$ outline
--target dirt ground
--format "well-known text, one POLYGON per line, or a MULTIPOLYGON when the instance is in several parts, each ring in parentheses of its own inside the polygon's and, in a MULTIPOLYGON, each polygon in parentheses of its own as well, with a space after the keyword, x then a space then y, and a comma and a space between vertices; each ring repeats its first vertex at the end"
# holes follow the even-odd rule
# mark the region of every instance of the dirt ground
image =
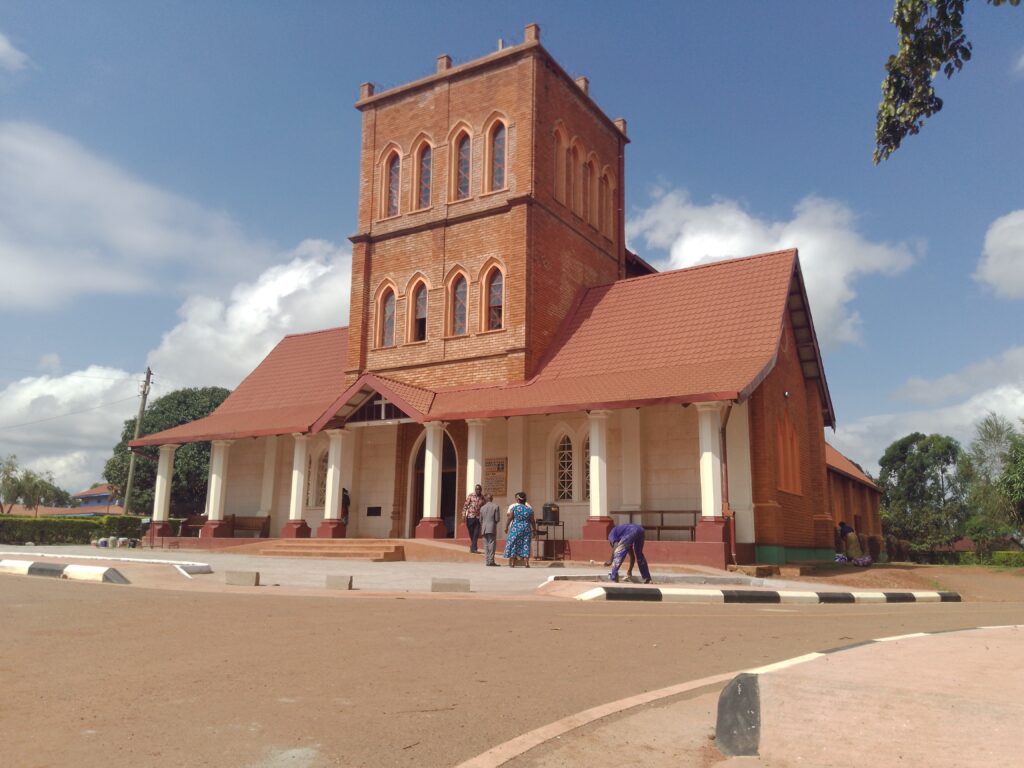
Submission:
MULTIPOLYGON (((293 597, 274 594, 193 593, 0 575, 0 742, 4 764, 18 767, 223 766, 230 768, 320 768, 324 766, 452 766, 524 732, 591 707, 645 691, 875 637, 921 631, 1024 622, 1024 601, 940 604, 774 606, 619 603, 523 599, 437 600, 411 596, 293 597)), ((988 595, 984 577, 971 590, 988 595)), ((866 574, 876 576, 893 569, 879 568, 866 574)), ((1002 574, 1015 588, 1021 580, 1002 574)))
POLYGON ((876 564, 868 568, 862 568, 846 565, 830 565, 818 567, 813 574, 801 576, 800 581, 827 583, 833 586, 843 585, 859 589, 947 590, 959 592, 965 601, 1000 602, 1024 602, 1024 569, 997 569, 984 567, 925 565, 893 563, 889 564, 876 564))

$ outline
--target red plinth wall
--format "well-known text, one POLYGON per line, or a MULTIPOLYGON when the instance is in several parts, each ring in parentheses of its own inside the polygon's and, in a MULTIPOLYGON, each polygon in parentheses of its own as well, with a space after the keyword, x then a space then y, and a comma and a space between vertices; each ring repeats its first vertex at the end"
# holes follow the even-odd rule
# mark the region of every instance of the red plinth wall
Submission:
POLYGON ((316 538, 346 538, 346 526, 340 519, 324 519, 318 527, 316 534, 316 538))
POLYGON ((442 519, 438 518, 423 518, 417 525, 415 531, 415 538, 436 539, 447 538, 448 532, 447 528, 442 519))
POLYGON ((698 520, 695 532, 695 541, 703 543, 722 543, 728 541, 728 527, 726 518, 722 517, 705 517, 701 516, 698 520))
POLYGON ((199 535, 202 538, 229 538, 233 537, 233 526, 225 520, 211 520, 206 522, 200 530, 199 535))
POLYGON ((282 529, 280 533, 280 538, 310 538, 311 534, 311 530, 308 525, 304 520, 290 520, 282 529))
POLYGON ((596 540, 604 543, 605 548, 608 548, 607 538, 615 523, 611 517, 588 517, 582 528, 582 534, 583 540, 596 540))
POLYGON ((154 521, 151 525, 150 531, 147 532, 147 536, 164 537, 172 537, 176 535, 168 521, 154 521))

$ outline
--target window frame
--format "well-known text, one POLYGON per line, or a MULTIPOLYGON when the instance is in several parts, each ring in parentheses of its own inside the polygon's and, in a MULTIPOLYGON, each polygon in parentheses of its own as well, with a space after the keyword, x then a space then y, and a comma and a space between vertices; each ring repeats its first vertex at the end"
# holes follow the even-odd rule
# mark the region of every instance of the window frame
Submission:
POLYGON ((486 154, 486 193, 505 191, 508 187, 508 144, 509 132, 507 123, 501 118, 494 120, 487 129, 486 154), (495 183, 495 166, 499 154, 495 150, 496 138, 500 129, 502 136, 502 145, 500 154, 502 178, 500 186, 495 183))
POLYGON ((401 155, 397 149, 393 148, 386 152, 382 166, 382 185, 381 218, 385 219, 397 217, 401 212, 400 200, 401 194, 401 155), (392 180, 392 171, 393 167, 396 179, 392 180), (394 180, 394 188, 391 184, 394 180))
POLYGON ((451 153, 449 198, 451 202, 459 202, 470 199, 472 195, 472 136, 469 130, 461 127, 455 134, 451 145, 453 149, 451 153), (464 195, 460 194, 460 186, 462 166, 462 150, 463 142, 465 142, 466 150, 466 171, 465 175, 466 191, 464 195))
POLYGON ((422 140, 417 146, 414 152, 413 185, 413 211, 428 210, 432 205, 434 174, 433 173, 433 148, 428 140, 422 140), (427 162, 426 174, 427 178, 426 185, 426 199, 424 203, 424 155, 429 155, 427 162))
POLYGON ((576 488, 574 467, 575 447, 571 436, 568 432, 564 432, 555 440, 554 467, 554 477, 555 483, 554 492, 555 500, 561 502, 575 502, 575 492, 576 488))
POLYGON ((506 292, 506 277, 504 271, 495 263, 485 271, 483 280, 481 284, 482 288, 480 296, 481 320, 481 332, 489 332, 503 330, 506 326, 505 300, 506 292), (501 280, 501 302, 498 306, 501 313, 501 322, 497 327, 491 327, 491 297, 492 285, 496 277, 501 280))
POLYGON ((386 282, 381 289, 377 301, 375 340, 375 349, 389 349, 396 346, 395 329, 395 324, 397 313, 397 291, 394 286, 386 282), (386 343, 388 334, 387 319, 387 304, 389 297, 393 303, 391 310, 390 343, 386 343))
POLYGON ((449 280, 448 295, 447 334, 450 337, 460 338, 469 335, 470 327, 469 321, 470 317, 469 308, 469 278, 462 270, 455 272, 449 280), (458 333, 456 322, 457 298, 456 292, 460 281, 465 287, 465 293, 463 305, 462 331, 458 333))
POLYGON ((423 279, 417 279, 408 293, 407 307, 408 323, 407 343, 421 343, 428 340, 429 305, 429 294, 428 287, 423 279), (422 294, 424 315, 421 321, 419 315, 419 300, 422 294), (422 330, 422 339, 419 335, 422 330), (419 327, 422 321, 422 329, 419 327))

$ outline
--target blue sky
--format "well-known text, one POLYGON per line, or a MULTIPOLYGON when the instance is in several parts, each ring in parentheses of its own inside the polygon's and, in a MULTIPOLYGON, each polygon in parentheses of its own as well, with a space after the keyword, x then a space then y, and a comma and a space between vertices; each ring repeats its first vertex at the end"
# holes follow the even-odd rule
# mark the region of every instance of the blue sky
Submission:
POLYGON ((985 410, 1024 417, 1024 142, 1024 10, 969 3, 965 19, 976 55, 959 76, 938 86, 947 107, 880 168, 870 162, 884 61, 895 45, 890 2, 399 3, 135 2, 82 3, 8 0, 0 9, 0 454, 12 453, 76 491, 97 479, 124 420, 135 413, 135 381, 148 363, 157 374, 154 396, 180 385, 235 385, 284 333, 347 324, 349 236, 355 229, 360 119, 353 105, 363 80, 390 87, 430 74, 441 52, 463 62, 493 51, 499 38, 519 43, 524 23, 540 23, 543 43, 571 74, 589 76, 592 95, 610 116, 628 119, 627 218, 630 247, 664 269, 795 245, 800 251, 840 427, 829 439, 856 460, 873 468, 886 444, 912 430, 946 432, 966 441, 985 410))

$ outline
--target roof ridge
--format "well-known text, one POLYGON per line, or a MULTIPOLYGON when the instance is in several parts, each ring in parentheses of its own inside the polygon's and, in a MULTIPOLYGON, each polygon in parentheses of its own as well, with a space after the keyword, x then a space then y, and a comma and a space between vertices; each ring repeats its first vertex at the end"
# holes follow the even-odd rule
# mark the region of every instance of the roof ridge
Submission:
POLYGON ((674 276, 699 270, 747 261, 792 253, 795 257, 798 253, 798 248, 794 247, 745 256, 718 260, 659 272, 652 274, 638 276, 614 281, 593 286, 588 290, 653 279, 674 276))
POLYGON ((395 384, 411 388, 425 393, 436 394, 438 390, 424 387, 419 385, 413 384, 396 379, 381 375, 372 371, 367 371, 366 375, 372 376, 385 382, 391 384, 395 384))
POLYGON ((344 330, 348 330, 349 326, 339 326, 323 329, 311 331, 287 334, 283 337, 284 339, 304 336, 308 336, 344 330))

